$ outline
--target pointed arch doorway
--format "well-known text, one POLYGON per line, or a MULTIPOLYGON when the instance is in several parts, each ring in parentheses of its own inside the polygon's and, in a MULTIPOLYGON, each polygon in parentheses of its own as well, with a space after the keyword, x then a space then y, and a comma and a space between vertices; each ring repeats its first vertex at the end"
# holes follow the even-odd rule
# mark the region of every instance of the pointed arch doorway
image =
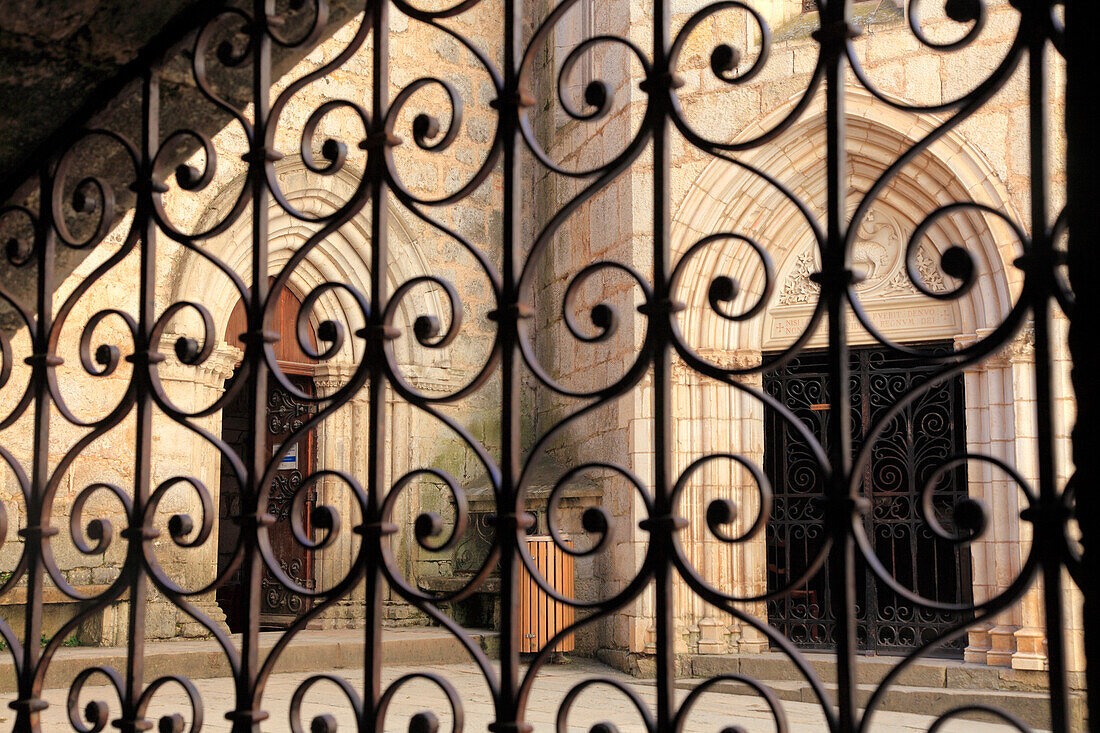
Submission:
MULTIPOLYGON (((284 573, 304 588, 316 588, 314 558, 294 539, 290 526, 291 499, 304 478, 314 471, 316 447, 312 430, 289 449, 275 474, 266 510, 276 521, 268 530, 274 555, 284 573)), ((272 327, 275 332, 286 335, 274 345, 279 367, 298 390, 310 396, 314 395, 314 375, 317 363, 302 351, 294 337, 301 301, 289 288, 283 288, 276 304, 272 327)), ((315 409, 315 404, 297 399, 269 378, 265 432, 266 455, 271 456, 315 409)), ((241 514, 240 485, 223 457, 220 476, 218 570, 221 574, 232 560, 238 542, 239 526, 235 518, 241 514)), ((285 628, 310 609, 311 601, 289 591, 265 568, 261 581, 260 622, 262 628, 285 628)), ((246 390, 242 390, 222 413, 222 437, 234 451, 243 456, 249 427, 250 397, 246 390)), ((217 598, 231 631, 240 632, 244 617, 247 594, 242 588, 240 569, 217 591, 217 598)), ((248 329, 244 302, 240 299, 231 311, 224 337, 229 344, 243 350, 240 335, 248 329)), ((306 502, 303 523, 307 533, 312 531, 312 509, 316 497, 311 495, 306 502)), ((308 333, 310 346, 316 348, 316 336, 311 323, 308 333)), ((239 364, 231 379, 236 380, 242 373, 239 364)))

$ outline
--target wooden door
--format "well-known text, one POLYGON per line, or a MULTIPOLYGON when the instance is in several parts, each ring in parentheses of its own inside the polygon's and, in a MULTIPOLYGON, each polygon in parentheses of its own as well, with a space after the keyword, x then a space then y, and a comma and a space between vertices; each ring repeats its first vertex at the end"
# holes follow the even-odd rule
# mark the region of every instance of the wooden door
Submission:
MULTIPOLYGON (((274 557, 282 572, 303 588, 315 588, 313 557, 293 537, 289 519, 295 491, 314 469, 315 433, 310 431, 289 448, 273 478, 266 509, 276 520, 268 530, 274 557)), ((283 290, 276 305, 272 328, 283 336, 274 346, 279 366, 299 391, 312 397, 314 362, 299 347, 296 340, 296 320, 301 307, 300 300, 288 290, 283 290)), ((314 403, 296 398, 270 378, 266 397, 265 456, 270 460, 292 433, 301 428, 315 408, 314 403)), ((308 599, 291 592, 265 568, 261 581, 260 622, 262 627, 275 628, 288 626, 310 607, 308 599)), ((222 465, 219 508, 219 571, 223 570, 232 559, 239 537, 237 518, 241 513, 241 487, 223 459, 222 465)), ((244 441, 249 429, 250 401, 247 390, 243 390, 222 414, 222 437, 238 455, 246 456, 244 441)), ((217 590, 217 597, 232 631, 239 631, 244 618, 240 571, 217 590)), ((239 336, 247 327, 244 303, 239 301, 230 317, 225 336, 227 342, 243 349, 239 336)), ((311 530, 312 511, 315 495, 307 498, 302 522, 308 534, 311 530)), ((309 335, 312 347, 317 344, 311 328, 309 335)))
MULTIPOLYGON (((276 521, 267 529, 274 556, 284 574, 301 587, 311 589, 315 587, 312 557, 293 536, 291 525, 292 501, 304 478, 313 471, 314 436, 311 431, 291 445, 281 459, 270 488, 267 511, 276 521)), ((268 391, 266 437, 267 455, 273 457, 293 433, 301 428, 313 412, 313 404, 296 398, 282 388, 274 387, 268 391)), ((261 583, 261 625, 286 627, 310 607, 309 599, 291 592, 265 568, 261 583)), ((311 531, 311 515, 316 496, 312 492, 305 503, 302 521, 307 533, 311 531)), ((312 395, 312 378, 295 376, 293 383, 301 391, 312 395)))

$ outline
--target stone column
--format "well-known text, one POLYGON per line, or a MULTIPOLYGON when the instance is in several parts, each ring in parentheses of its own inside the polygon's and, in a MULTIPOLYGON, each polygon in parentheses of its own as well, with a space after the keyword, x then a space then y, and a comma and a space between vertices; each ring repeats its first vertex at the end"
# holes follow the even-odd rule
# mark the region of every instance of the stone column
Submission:
MULTIPOLYGON (((189 476, 201 481, 209 492, 214 513, 210 537, 204 545, 184 553, 172 552, 170 541, 161 545, 160 559, 162 563, 193 569, 182 579, 186 587, 197 587, 209 583, 217 573, 218 555, 221 456, 216 448, 197 434, 160 416, 155 430, 153 478, 154 486, 173 476, 189 476)), ((225 383, 232 375, 242 356, 242 350, 220 341, 206 361, 194 368, 171 359, 160 366, 159 373, 166 393, 176 406, 185 410, 196 410, 212 404, 224 394, 225 383)), ((190 600, 197 609, 226 632, 225 615, 212 594, 190 600)), ((175 504, 169 513, 188 513, 199 526, 203 510, 195 491, 180 489, 181 504, 175 504)), ((177 635, 188 637, 206 636, 208 632, 203 626, 176 609, 177 635)), ((193 422, 216 435, 221 435, 221 412, 193 422)), ((169 352, 174 346, 178 334, 165 334, 160 351, 169 352)), ((149 606, 157 605, 155 597, 149 606)))
MULTIPOLYGON (((365 486, 366 471, 367 433, 365 429, 368 410, 367 392, 361 389, 350 400, 324 419, 316 428, 314 471, 337 470, 349 474, 365 486)), ((351 531, 362 519, 351 488, 334 476, 326 476, 318 484, 317 504, 331 506, 341 518, 341 531, 331 546, 317 553, 315 571, 318 588, 330 588, 340 582, 348 573, 360 545, 360 539, 351 531)), ((354 628, 362 625, 362 583, 354 591, 323 614, 319 624, 324 628, 354 628)), ((329 396, 348 383, 356 365, 344 363, 318 364, 314 371, 315 395, 322 397, 329 396)))
MULTIPOLYGON (((706 463, 692 476, 677 509, 689 524, 680 534, 685 553, 698 573, 711 584, 725 592, 741 596, 762 593, 766 584, 764 533, 744 542, 728 544, 711 535, 706 523, 706 511, 714 500, 726 499, 736 506, 737 518, 727 530, 730 535, 742 535, 754 521, 759 510, 758 490, 747 471, 725 458, 706 463)), ((704 378, 681 364, 674 372, 673 397, 676 443, 676 467, 679 475, 699 457, 725 453, 735 454, 759 465, 763 457, 763 415, 758 400, 739 389, 715 380, 704 378)), ((707 654, 766 650, 768 641, 761 634, 703 602, 684 582, 677 582, 679 621, 688 651, 707 654)), ((703 357, 726 368, 745 368, 759 363, 759 352, 714 350, 704 352, 703 357)), ((758 389, 762 380, 758 374, 740 378, 747 385, 758 389)), ((762 603, 748 609, 763 619, 767 615, 762 603)))
MULTIPOLYGON (((1025 478, 1029 477, 1021 451, 1019 410, 1014 408, 1020 401, 1018 371, 1006 358, 993 357, 986 362, 987 410, 984 415, 980 409, 978 419, 988 423, 988 453, 1020 469, 1025 478)), ((1003 591, 1020 571, 1020 552, 1019 489, 1009 478, 990 466, 983 474, 992 482, 991 501, 986 503, 990 523, 989 530, 993 556, 993 573, 986 581, 989 596, 1003 591)), ((1009 666, 1016 647, 1015 633, 1020 629, 1021 610, 1015 604, 999 616, 989 632, 990 648, 986 655, 986 663, 992 666, 1009 666)))
MULTIPOLYGON (((1060 311, 1055 311, 1052 326, 1053 375, 1054 415, 1057 482, 1064 491, 1075 468, 1072 456, 1071 432, 1077 418, 1077 406, 1071 383, 1071 371, 1073 364, 1068 346, 1068 335, 1069 321, 1060 311)), ((1067 573, 1063 571, 1063 585, 1065 589, 1063 626, 1065 635, 1065 650, 1067 671, 1082 673, 1085 669, 1083 599, 1080 589, 1067 573)), ((1075 540, 1080 540, 1077 525, 1071 525, 1070 530, 1075 540)))
MULTIPOLYGON (((968 452, 978 452, 989 449, 989 404, 987 400, 987 381, 984 364, 977 364, 968 368, 963 372, 965 403, 966 442, 968 452)), ((972 571, 972 588, 975 601, 979 601, 991 595, 990 584, 995 578, 995 560, 991 536, 995 530, 988 525, 985 536, 970 544, 972 571)), ((975 463, 968 466, 968 492, 971 497, 981 501, 988 511, 995 500, 991 478, 991 470, 987 463, 975 463)), ((964 661, 985 664, 991 647, 990 632, 994 625, 988 622, 972 625, 968 631, 968 641, 964 654, 964 661)))
MULTIPOLYGON (((1016 465, 1022 476, 1038 491, 1038 474, 1037 405, 1035 397, 1034 330, 1029 326, 1007 347, 1007 356, 1012 369, 1016 449, 1016 465)), ((1042 595, 1042 580, 1040 576, 1019 602, 1020 627, 1015 633, 1015 650, 1009 662, 1014 669, 1042 671, 1046 666, 1045 640, 1042 595)), ((1032 543, 1032 524, 1016 519, 1018 535, 1017 554, 1022 557, 1022 549, 1032 543)))
MULTIPOLYGON (((763 468, 765 440, 764 428, 765 420, 763 404, 751 394, 738 392, 739 407, 738 444, 742 456, 763 468)), ((767 548, 766 531, 762 528, 758 535, 738 546, 741 552, 741 578, 736 587, 739 593, 746 596, 763 595, 767 590, 767 548)), ((748 472, 741 470, 742 483, 740 487, 740 531, 747 531, 760 512, 759 491, 748 472)), ((768 651, 770 644, 766 636, 751 626, 741 625, 739 651, 743 653, 759 653, 768 651)), ((744 605, 747 611, 757 618, 767 622, 767 603, 762 601, 744 605)), ((742 379, 746 385, 757 391, 764 389, 762 375, 755 373, 742 379)), ((760 352, 752 352, 741 365, 745 367, 760 362, 760 352)))
MULTIPOLYGON (((1033 331, 1028 327, 1001 352, 964 372, 967 406, 967 451, 996 457, 1015 467, 1033 487, 1037 477, 1036 405, 1034 395, 1033 331)), ((971 495, 983 501, 989 514, 989 525, 984 536, 971 545, 975 601, 982 601, 1002 591, 1019 575, 1023 562, 1022 548, 1031 543, 1031 526, 1019 518, 1022 507, 1020 490, 1010 478, 986 462, 973 462, 968 466, 971 495)), ((993 620, 970 628, 965 661, 1030 670, 1043 670, 1046 664, 1040 584, 1033 585, 1022 599, 993 620)), ((987 329, 960 341, 965 344, 989 335, 987 329)))
MULTIPOLYGON (((983 536, 970 545, 974 601, 980 602, 1002 591, 1020 571, 1019 538, 1019 489, 1007 476, 985 461, 972 461, 967 467, 970 496, 982 502, 988 513, 989 524, 983 536)), ((966 369, 964 375, 967 452, 1000 458, 1011 466, 1017 464, 1016 422, 1013 368, 1007 355, 1001 353, 966 369)), ((1008 667, 1016 650, 1016 633, 1020 627, 1020 609, 1014 605, 995 619, 975 625, 968 632, 968 644, 964 654, 965 661, 1008 667)), ((980 329, 976 333, 955 339, 958 346, 965 346, 989 335, 990 329, 980 329)))

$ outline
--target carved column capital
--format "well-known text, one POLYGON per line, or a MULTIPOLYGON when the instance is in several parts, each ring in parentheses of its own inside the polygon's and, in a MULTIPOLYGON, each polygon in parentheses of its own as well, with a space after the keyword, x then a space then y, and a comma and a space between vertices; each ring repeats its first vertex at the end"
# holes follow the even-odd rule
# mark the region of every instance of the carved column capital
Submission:
MULTIPOLYGON (((231 376, 243 357, 243 351, 239 348, 222 341, 215 346, 208 358, 199 364, 191 366, 172 358, 160 365, 159 374, 162 380, 192 383, 220 389, 231 376)), ((164 353, 173 354, 176 342, 182 335, 177 333, 165 333, 158 348, 164 353)))
POLYGON ((415 389, 426 394, 437 393, 444 394, 455 390, 455 386, 446 381, 431 376, 419 375, 410 375, 409 381, 415 389))
POLYGON ((699 355, 706 360, 724 369, 735 369, 742 370, 752 368, 760 365, 762 359, 760 350, 754 349, 731 349, 703 348, 698 350, 699 355))
MULTIPOLYGON (((330 395, 348 383, 356 370, 356 365, 348 363, 323 363, 317 365, 314 369, 313 379, 316 392, 320 397, 330 395)), ((352 399, 357 399, 360 395, 355 395, 352 399)))
POLYGON ((1008 359, 1013 363, 1019 363, 1024 362, 1029 363, 1034 360, 1035 340, 1035 333, 1034 326, 1029 322, 1016 336, 1006 347, 1005 352, 1008 359))

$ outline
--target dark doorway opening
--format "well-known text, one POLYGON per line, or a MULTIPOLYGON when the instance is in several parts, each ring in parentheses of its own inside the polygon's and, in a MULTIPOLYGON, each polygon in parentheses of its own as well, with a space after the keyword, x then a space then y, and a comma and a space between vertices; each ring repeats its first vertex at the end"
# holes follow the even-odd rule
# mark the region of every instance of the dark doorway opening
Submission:
MULTIPOLYGON (((316 588, 313 556, 294 538, 290 522, 293 497, 302 483, 314 470, 315 440, 313 431, 309 431, 286 449, 272 480, 265 511, 276 520, 267 530, 274 556, 282 572, 303 588, 316 588)), ((291 435, 302 428, 315 409, 315 403, 297 397, 269 377, 264 430, 264 454, 270 458, 282 449, 291 435)), ((236 554, 240 532, 239 517, 242 513, 241 487, 224 455, 221 462, 219 507, 218 572, 225 572, 236 554)), ((265 567, 261 580, 259 619, 261 628, 286 628, 310 608, 310 600, 287 588, 265 567)), ((275 346, 276 357, 280 368, 297 390, 311 397, 314 393, 313 371, 316 363, 303 352, 293 338, 284 336, 275 346)), ((241 389, 222 414, 222 439, 240 456, 247 456, 245 441, 249 435, 251 408, 249 390, 241 389)), ((243 589, 241 572, 239 567, 217 591, 217 601, 226 615, 229 628, 235 633, 241 631, 246 615, 247 590, 243 589)), ((284 288, 276 305, 274 331, 283 334, 294 334, 301 302, 293 293, 284 288)), ((239 302, 231 315, 226 332, 228 342, 242 348, 238 337, 246 328, 244 302, 239 302)), ((302 519, 306 533, 312 532, 312 510, 316 500, 315 490, 306 497, 302 519)), ((227 390, 244 374, 239 366, 227 386, 227 390)), ((310 335, 311 347, 317 345, 311 328, 310 335)))
MULTIPOLYGON (((965 406, 961 374, 936 384, 894 418, 876 441, 862 478, 861 492, 871 502, 863 524, 878 560, 902 586, 936 602, 969 604, 972 600, 971 563, 967 545, 948 542, 934 535, 920 511, 921 491, 949 456, 965 451, 965 406)), ((803 438, 772 410, 768 410, 765 425, 765 468, 775 491, 774 515, 766 530, 768 590, 784 589, 808 567, 824 545, 824 478, 803 438)), ((923 645, 964 619, 960 614, 918 607, 887 586, 860 561, 856 565, 857 634, 860 649, 869 653, 901 653, 923 645)), ((851 349, 851 420, 854 451, 862 445, 872 425, 914 386, 931 381, 944 367, 874 347, 851 349)), ((827 353, 807 352, 764 378, 766 392, 781 402, 826 446, 830 419, 827 353)), ((832 648, 835 644, 835 621, 827 564, 792 592, 768 602, 769 621, 802 648, 832 648)), ((955 532, 951 517, 956 503, 968 496, 966 465, 940 475, 933 492, 933 511, 946 530, 955 532)), ((940 646, 939 655, 962 656, 966 636, 940 646)), ((922 346, 949 353, 951 343, 922 346)))

